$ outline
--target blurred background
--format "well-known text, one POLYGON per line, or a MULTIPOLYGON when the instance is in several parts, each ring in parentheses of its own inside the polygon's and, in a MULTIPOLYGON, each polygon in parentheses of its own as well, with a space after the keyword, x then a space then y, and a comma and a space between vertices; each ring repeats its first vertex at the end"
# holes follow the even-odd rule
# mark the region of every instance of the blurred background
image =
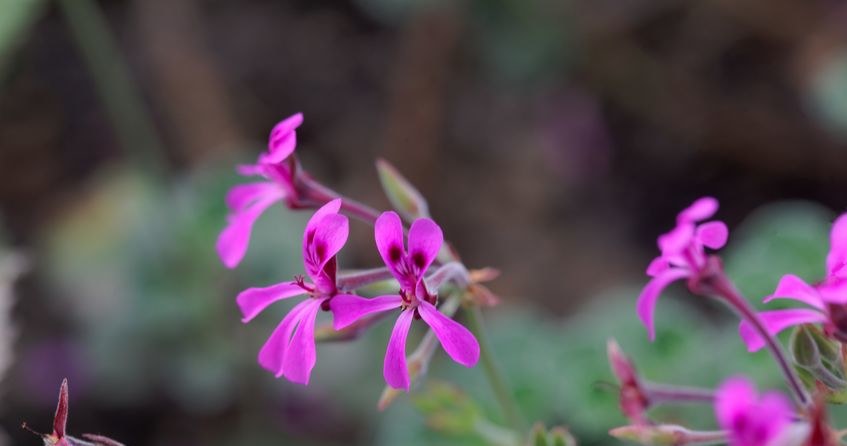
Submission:
MULTIPOLYGON (((0 388, 0 444, 36 445, 40 440, 18 428, 22 421, 47 432, 62 377, 71 380, 70 432, 101 432, 131 445, 370 445, 483 444, 472 435, 425 417, 405 396, 383 413, 374 406, 382 387, 381 363, 390 324, 383 324, 354 343, 319 345, 319 360, 309 388, 274 379, 254 362, 261 344, 290 305, 281 303, 249 325, 241 325, 233 297, 246 286, 276 283, 301 272, 299 245, 306 216, 275 207, 257 223, 250 251, 239 270, 225 270, 215 256, 214 242, 225 221, 224 193, 239 180, 232 166, 253 160, 265 146, 268 130, 279 120, 301 110, 298 153, 306 169, 331 187, 383 209, 388 208, 372 164, 377 156, 389 160, 427 196, 433 214, 470 267, 493 266, 503 273, 491 286, 504 302, 488 319, 495 349, 528 419, 569 426, 585 445, 614 444, 606 430, 622 423, 604 357, 605 339, 616 335, 650 378, 712 387, 729 374, 744 370, 764 385, 780 385, 766 355, 746 355, 730 318, 713 303, 693 300, 680 286, 663 298, 658 315, 659 339, 650 345, 633 308, 658 234, 670 228, 677 211, 701 195, 715 195, 732 233, 724 259, 751 301, 770 292, 781 274, 791 271, 813 280, 821 277, 830 221, 845 208, 847 168, 847 7, 836 1, 512 0, 248 0, 0 0, 0 223, 5 263, 0 262, 0 373, 9 366, 0 388)), ((430 378, 458 383, 494 423, 503 421, 478 371, 457 367, 438 353, 430 378)), ((342 265, 367 268, 379 264, 369 228, 355 222, 342 265)), ((707 429, 714 421, 708 410, 667 410, 663 417, 707 429)))

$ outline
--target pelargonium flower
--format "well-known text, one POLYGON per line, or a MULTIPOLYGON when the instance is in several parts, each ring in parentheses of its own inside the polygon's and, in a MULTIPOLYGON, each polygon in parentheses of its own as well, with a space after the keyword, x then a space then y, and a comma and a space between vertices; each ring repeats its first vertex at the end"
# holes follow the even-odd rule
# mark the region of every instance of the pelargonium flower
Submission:
POLYGON ((430 326, 446 352, 455 361, 467 367, 473 367, 479 359, 480 348, 476 339, 469 330, 437 310, 437 295, 427 288, 424 277, 428 268, 434 261, 443 243, 443 235, 439 226, 432 219, 421 218, 414 221, 408 233, 408 250, 404 246, 404 236, 402 223, 397 213, 390 211, 382 214, 375 223, 375 238, 378 251, 400 286, 399 294, 375 297, 370 299, 349 295, 337 295, 330 304, 334 317, 334 329, 341 329, 370 314, 398 309, 402 310, 396 322, 390 338, 384 362, 384 376, 387 383, 394 388, 408 390, 410 384, 405 351, 406 340, 413 319, 420 318, 430 326))
POLYGON ((349 222, 346 216, 339 214, 342 199, 336 199, 319 208, 306 225, 303 242, 303 256, 305 271, 312 282, 308 282, 301 276, 294 280, 262 288, 250 288, 237 295, 237 303, 243 314, 243 322, 247 323, 271 304, 280 300, 300 295, 307 294, 308 298, 291 309, 261 349, 258 360, 263 367, 275 373, 277 377, 284 376, 292 382, 307 384, 316 361, 314 333, 316 316, 320 309, 329 310, 329 300, 340 297, 336 281, 337 264, 336 255, 347 241, 349 230, 349 222))
POLYGON ((677 280, 695 277, 706 267, 707 259, 705 248, 718 249, 724 246, 728 237, 728 230, 725 224, 719 221, 700 222, 711 217, 718 210, 718 201, 710 197, 705 197, 697 200, 690 206, 678 214, 676 227, 658 238, 658 245, 662 253, 649 264, 646 273, 652 278, 642 291, 637 303, 637 314, 647 329, 650 340, 655 339, 654 311, 660 293, 671 283, 677 280))
POLYGON ((773 445, 790 424, 793 413, 788 399, 783 395, 777 392, 768 392, 759 397, 755 387, 750 381, 742 377, 735 377, 727 380, 720 386, 717 392, 715 406, 716 416, 720 426, 727 431, 731 446, 764 446, 773 445))
MULTIPOLYGON (((789 327, 809 323, 822 323, 827 334, 843 342, 847 342, 847 267, 847 214, 843 214, 834 222, 830 236, 830 250, 826 258, 826 277, 821 283, 810 285, 796 275, 788 274, 781 278, 773 294, 764 299, 765 303, 778 299, 791 299, 806 304, 812 308, 795 308, 760 312, 759 315, 770 334, 774 335, 789 327)), ((739 328, 740 334, 750 351, 756 351, 764 347, 764 341, 748 322, 743 321, 739 328)))
POLYGON ((267 152, 261 154, 256 164, 239 166, 238 173, 245 176, 262 176, 266 181, 236 185, 226 195, 226 202, 230 212, 227 218, 228 223, 219 236, 217 243, 218 254, 225 266, 233 268, 239 264, 246 252, 254 223, 265 210, 275 203, 285 199, 291 203, 296 202, 297 194, 294 184, 295 163, 290 157, 296 147, 296 130, 304 120, 302 114, 298 113, 276 124, 270 134, 267 152))

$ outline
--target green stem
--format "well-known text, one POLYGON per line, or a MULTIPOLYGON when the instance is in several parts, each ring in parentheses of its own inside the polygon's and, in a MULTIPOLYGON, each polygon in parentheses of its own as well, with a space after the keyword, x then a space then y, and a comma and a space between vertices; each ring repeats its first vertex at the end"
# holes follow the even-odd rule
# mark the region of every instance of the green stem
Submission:
POLYGON ((517 405, 511 392, 508 387, 504 378, 498 367, 491 350, 490 344, 482 320, 482 313, 480 307, 474 307, 465 312, 469 326, 476 336, 480 346, 480 358, 482 362, 483 369, 495 396, 502 409, 506 419, 513 429, 517 432, 525 432, 526 428, 518 410, 517 405))
POLYGON ((165 172, 164 149, 154 125, 126 64, 118 48, 105 16, 93 0, 59 0, 57 3, 67 22, 71 36, 84 59, 93 78, 100 99, 104 105, 119 140, 129 159, 154 178, 161 178, 165 172))

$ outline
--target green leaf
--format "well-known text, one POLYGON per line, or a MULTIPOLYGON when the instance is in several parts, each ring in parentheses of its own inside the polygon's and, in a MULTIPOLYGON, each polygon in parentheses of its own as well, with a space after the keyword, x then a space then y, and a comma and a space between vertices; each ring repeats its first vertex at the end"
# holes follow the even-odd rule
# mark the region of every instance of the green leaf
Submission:
POLYGON ((25 36, 31 29, 36 20, 39 18, 44 10, 45 0, 0 0, 0 36, 0 79, 2 79, 7 68, 12 54, 20 44, 25 36))

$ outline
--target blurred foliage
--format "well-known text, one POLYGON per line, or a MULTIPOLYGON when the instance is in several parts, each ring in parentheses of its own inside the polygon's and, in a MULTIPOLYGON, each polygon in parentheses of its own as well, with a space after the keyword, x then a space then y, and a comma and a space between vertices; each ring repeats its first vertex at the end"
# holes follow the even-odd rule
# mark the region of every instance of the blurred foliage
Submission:
POLYGON ((843 49, 824 61, 823 65, 814 75, 808 92, 813 110, 819 119, 820 123, 832 134, 843 140, 847 139, 847 50, 843 49))
POLYGON ((0 0, 0 45, 0 81, 4 80, 6 72, 9 68, 13 52, 23 41, 25 36, 40 16, 47 1, 42 0, 0 0))

